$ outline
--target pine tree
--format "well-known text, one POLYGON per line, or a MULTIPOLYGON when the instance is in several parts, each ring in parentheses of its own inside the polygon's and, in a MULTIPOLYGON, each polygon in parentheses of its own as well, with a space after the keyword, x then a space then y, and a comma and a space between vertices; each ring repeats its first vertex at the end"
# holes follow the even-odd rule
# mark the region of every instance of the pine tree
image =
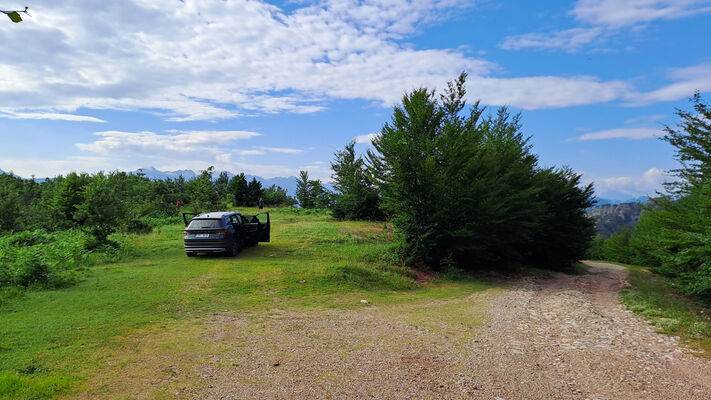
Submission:
POLYGON ((363 158, 355 153, 355 141, 351 141, 343 150, 337 151, 334 155, 335 159, 331 163, 331 167, 334 172, 332 176, 335 188, 338 193, 333 196, 333 205, 332 212, 335 217, 340 219, 361 220, 382 220, 384 215, 380 208, 380 199, 378 191, 369 176, 363 158))
POLYGON ((311 184, 308 176, 308 172, 304 170, 299 171, 299 177, 297 180, 296 197, 298 201, 301 208, 314 208, 315 204, 311 188, 311 184))

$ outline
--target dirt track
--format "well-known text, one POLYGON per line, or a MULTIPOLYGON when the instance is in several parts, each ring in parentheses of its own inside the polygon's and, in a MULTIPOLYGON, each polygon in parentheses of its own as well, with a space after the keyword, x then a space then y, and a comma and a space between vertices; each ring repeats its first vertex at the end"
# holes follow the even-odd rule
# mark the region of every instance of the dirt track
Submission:
POLYGON ((231 350, 215 356, 196 371, 207 388, 203 390, 187 390, 175 393, 178 397, 228 399, 295 399, 299 398, 384 399, 711 399, 711 361, 694 356, 678 346, 674 339, 656 333, 642 320, 620 306, 616 295, 627 275, 622 267, 592 262, 590 273, 582 276, 557 275, 551 278, 530 279, 502 295, 478 294, 466 299, 435 303, 415 309, 405 307, 372 307, 350 312, 278 313, 248 326, 239 317, 217 319, 207 340, 231 350), (454 309, 464 320, 486 314, 485 327, 476 329, 460 324, 436 324, 439 313, 454 309), (475 309, 481 303, 490 304, 488 311, 475 309), (426 315, 417 322, 417 314, 426 315))

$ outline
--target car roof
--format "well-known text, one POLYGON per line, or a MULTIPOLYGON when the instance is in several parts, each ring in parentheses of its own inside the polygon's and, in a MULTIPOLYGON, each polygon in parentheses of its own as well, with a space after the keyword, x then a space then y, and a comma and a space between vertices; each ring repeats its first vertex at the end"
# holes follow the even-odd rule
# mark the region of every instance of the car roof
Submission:
POLYGON ((241 213, 233 211, 221 211, 219 212, 214 212, 202 213, 195 216, 194 219, 220 219, 226 216, 237 215, 241 215, 241 213))

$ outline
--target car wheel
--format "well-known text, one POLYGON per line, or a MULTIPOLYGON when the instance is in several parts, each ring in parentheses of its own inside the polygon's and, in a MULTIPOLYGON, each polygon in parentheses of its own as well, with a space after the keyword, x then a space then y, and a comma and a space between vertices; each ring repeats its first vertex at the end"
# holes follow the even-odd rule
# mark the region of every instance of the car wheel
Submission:
POLYGON ((186 254, 188 257, 192 257, 196 256, 196 253, 194 252, 186 252, 186 254))
POLYGON ((235 256, 238 254, 239 250, 239 246, 237 240, 233 240, 229 248, 228 247, 228 252, 229 256, 235 256))

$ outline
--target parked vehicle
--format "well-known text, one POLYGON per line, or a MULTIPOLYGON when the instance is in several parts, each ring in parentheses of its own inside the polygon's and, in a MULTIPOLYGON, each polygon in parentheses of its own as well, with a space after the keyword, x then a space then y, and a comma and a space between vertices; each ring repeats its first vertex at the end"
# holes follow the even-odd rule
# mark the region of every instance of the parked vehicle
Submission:
POLYGON ((242 248, 256 245, 260 242, 270 242, 270 219, 268 211, 254 215, 244 215, 238 212, 228 211, 195 214, 191 213, 183 213, 183 217, 186 227, 184 231, 184 246, 187 256, 194 256, 198 253, 223 252, 234 257, 242 248))

